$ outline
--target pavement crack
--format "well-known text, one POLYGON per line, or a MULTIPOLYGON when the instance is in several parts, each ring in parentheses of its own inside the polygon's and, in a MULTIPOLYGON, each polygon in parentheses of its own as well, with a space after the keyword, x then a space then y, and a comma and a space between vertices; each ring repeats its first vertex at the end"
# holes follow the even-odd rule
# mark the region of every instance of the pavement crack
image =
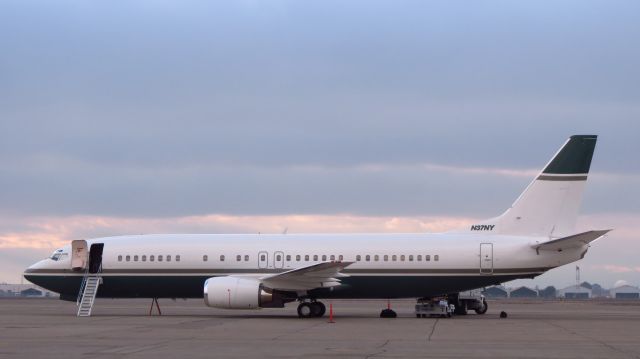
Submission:
POLYGON ((303 332, 316 327, 320 325, 324 324, 324 322, 318 322, 318 323, 299 329, 297 329, 283 333, 272 338, 271 340, 273 341, 278 340, 284 337, 288 337, 292 334, 303 332))
POLYGON ((635 353, 630 353, 621 349, 617 348, 614 346, 601 340, 585 335, 564 327, 561 325, 548 320, 547 319, 547 324, 563 330, 571 334, 584 339, 595 342, 609 349, 636 359, 640 359, 635 353))
POLYGON ((435 320, 431 329, 431 331, 428 337, 427 341, 431 341, 432 337, 435 332, 436 327, 439 320, 439 318, 435 320))

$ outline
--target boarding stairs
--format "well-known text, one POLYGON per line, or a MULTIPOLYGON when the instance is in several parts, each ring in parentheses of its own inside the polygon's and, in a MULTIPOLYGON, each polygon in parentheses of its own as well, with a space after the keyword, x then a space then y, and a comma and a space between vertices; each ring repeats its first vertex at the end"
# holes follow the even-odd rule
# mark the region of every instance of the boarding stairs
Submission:
POLYGON ((99 273, 90 273, 86 272, 84 276, 77 302, 78 308, 77 317, 87 317, 91 315, 92 310, 99 287, 102 282, 102 278, 99 273))

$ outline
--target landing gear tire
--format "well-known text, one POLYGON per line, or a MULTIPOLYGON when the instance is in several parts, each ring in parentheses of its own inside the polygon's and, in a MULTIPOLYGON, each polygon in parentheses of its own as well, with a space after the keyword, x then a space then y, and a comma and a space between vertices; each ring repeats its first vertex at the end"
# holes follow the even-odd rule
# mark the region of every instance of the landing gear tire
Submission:
POLYGON ((482 307, 478 309, 475 309, 475 312, 478 314, 482 315, 486 313, 488 309, 488 305, 485 299, 484 301, 483 299, 482 303, 482 307))
POLYGON ((383 309, 380 314, 380 318, 396 318, 397 316, 396 312, 390 309, 383 309))
POLYGON ((469 313, 465 304, 461 303, 461 304, 455 306, 454 314, 459 315, 466 315, 469 313))
POLYGON ((313 310, 310 304, 311 303, 301 303, 298 305, 297 312, 299 317, 302 318, 307 318, 311 316, 313 312, 313 310))
POLYGON ((297 309, 298 315, 301 318, 322 317, 326 312, 326 308, 324 304, 320 302, 304 302, 299 304, 297 309))
POLYGON ((310 303, 312 311, 312 317, 321 317, 325 314, 326 310, 326 308, 324 304, 320 302, 314 302, 310 303))

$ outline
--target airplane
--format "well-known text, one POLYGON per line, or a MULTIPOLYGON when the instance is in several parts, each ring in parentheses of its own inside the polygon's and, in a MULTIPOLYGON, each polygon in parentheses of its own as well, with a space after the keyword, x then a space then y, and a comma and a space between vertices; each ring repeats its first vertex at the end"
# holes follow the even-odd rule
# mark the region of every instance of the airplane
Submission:
MULTIPOLYGON (((90 312, 94 298, 151 298, 157 302, 157 298, 203 298, 206 305, 217 308, 238 309, 283 308, 286 303, 298 301, 298 316, 303 317, 321 317, 327 309, 320 300, 343 299, 377 299, 450 297, 454 304, 460 292, 523 278, 534 278, 554 268, 582 259, 592 243, 611 230, 594 230, 576 233, 575 226, 597 139, 596 135, 576 135, 570 137, 512 205, 501 216, 471 224, 467 227, 442 233, 386 234, 163 234, 133 235, 73 241, 25 270, 24 276, 28 281, 59 294, 61 299, 85 303, 86 296, 90 312)), ((483 299, 473 310, 483 315, 489 306, 483 299)))

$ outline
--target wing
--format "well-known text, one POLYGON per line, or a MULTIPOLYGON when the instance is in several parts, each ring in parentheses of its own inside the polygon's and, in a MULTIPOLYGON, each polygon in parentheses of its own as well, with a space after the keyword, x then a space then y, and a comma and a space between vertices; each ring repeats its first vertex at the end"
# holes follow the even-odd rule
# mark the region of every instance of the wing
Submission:
POLYGON ((309 290, 317 288, 321 288, 332 287, 340 285, 340 278, 349 276, 340 272, 345 268, 355 262, 324 262, 287 271, 282 273, 270 275, 260 278, 263 284, 268 287, 273 289, 294 291, 301 290, 309 290))
POLYGON ((570 236, 557 239, 542 243, 536 244, 533 247, 537 250, 553 250, 560 251, 564 249, 571 248, 579 247, 589 243, 603 236, 611 230, 594 230, 590 231, 581 233, 570 236))

